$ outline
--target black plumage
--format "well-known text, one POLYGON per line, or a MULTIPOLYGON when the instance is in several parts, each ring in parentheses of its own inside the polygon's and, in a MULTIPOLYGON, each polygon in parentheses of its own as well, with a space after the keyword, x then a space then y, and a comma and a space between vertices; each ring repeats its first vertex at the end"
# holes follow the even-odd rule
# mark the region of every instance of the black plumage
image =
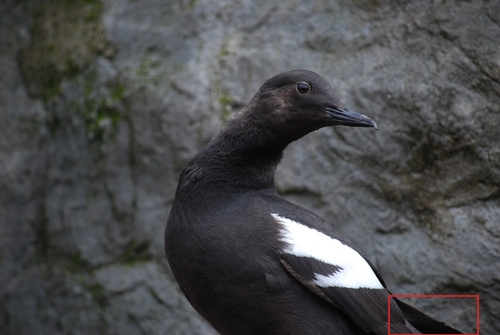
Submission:
MULTIPOLYGON (((222 334, 331 334, 335 335, 360 334, 387 334, 387 298, 389 293, 379 273, 356 246, 335 232, 331 225, 313 213, 281 198, 274 187, 274 174, 284 150, 288 144, 319 128, 338 125, 376 128, 376 124, 367 117, 347 109, 341 103, 326 80, 312 71, 295 70, 280 74, 266 81, 249 103, 202 149, 181 173, 175 199, 167 223, 165 234, 165 247, 168 260, 177 281, 191 304, 222 334)), ((391 300, 391 333, 419 333, 423 331, 447 334, 460 333, 452 328, 395 299, 391 300)))

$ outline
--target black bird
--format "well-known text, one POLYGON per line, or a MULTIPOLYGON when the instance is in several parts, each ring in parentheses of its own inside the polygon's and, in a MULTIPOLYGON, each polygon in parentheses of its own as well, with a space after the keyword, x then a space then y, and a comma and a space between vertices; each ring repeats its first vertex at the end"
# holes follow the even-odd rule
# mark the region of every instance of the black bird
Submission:
MULTIPOLYGON (((316 73, 304 70, 295 70, 280 74, 266 81, 247 105, 227 123, 208 145, 201 150, 181 173, 174 202, 167 222, 165 234, 165 249, 170 266, 182 290, 192 305, 220 334, 265 334, 336 335, 373 334, 386 335, 388 331, 388 290, 378 271, 355 245, 340 235, 323 219, 309 211, 279 197, 274 185, 275 170, 288 144, 319 128, 337 125, 378 128, 371 119, 344 107, 326 80, 316 73)), ((456 334, 460 332, 395 299, 391 300, 391 333, 417 334, 421 333, 456 334)))

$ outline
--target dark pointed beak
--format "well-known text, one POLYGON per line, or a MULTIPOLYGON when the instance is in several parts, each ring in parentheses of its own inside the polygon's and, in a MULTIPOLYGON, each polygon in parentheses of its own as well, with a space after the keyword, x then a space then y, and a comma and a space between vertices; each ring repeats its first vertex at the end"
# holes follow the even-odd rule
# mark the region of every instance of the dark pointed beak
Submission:
POLYGON ((372 120, 366 116, 356 112, 343 107, 339 108, 327 107, 326 110, 329 115, 331 119, 335 124, 340 125, 355 127, 373 127, 377 130, 378 128, 376 123, 372 120))

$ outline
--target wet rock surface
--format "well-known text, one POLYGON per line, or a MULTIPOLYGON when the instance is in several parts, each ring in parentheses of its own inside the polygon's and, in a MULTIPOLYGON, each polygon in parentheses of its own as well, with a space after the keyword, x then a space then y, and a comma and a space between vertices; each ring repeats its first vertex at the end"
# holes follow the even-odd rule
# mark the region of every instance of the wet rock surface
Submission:
MULTIPOLYGON (((174 281, 163 253, 163 229, 174 194, 179 171, 229 118, 245 104, 267 78, 285 70, 300 68, 314 70, 329 80, 346 106, 372 117, 380 129, 327 128, 309 135, 288 147, 275 181, 282 195, 322 215, 366 252, 394 293, 445 294, 480 294, 481 303, 481 329, 484 334, 500 333, 500 47, 500 7, 496 1, 284 1, 175 1, 17 1, 7 0, 0 5, 0 297, 0 332, 7 334, 215 334, 191 308, 174 281)), ((475 304, 416 299, 414 303, 427 312, 467 332, 475 332, 475 304)))

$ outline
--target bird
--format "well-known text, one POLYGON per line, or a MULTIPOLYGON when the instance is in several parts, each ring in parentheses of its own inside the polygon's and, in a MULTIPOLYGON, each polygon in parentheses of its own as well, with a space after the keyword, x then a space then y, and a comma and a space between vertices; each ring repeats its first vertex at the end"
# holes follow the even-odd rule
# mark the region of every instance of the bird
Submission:
POLYGON ((166 225, 164 239, 166 256, 172 272, 182 291, 192 306, 222 335, 264 335, 268 334, 335 335, 388 334, 388 304, 390 304, 390 332, 396 334, 461 334, 457 330, 392 297, 380 273, 358 247, 334 230, 334 226, 312 212, 286 200, 279 195, 274 184, 275 172, 287 145, 320 128, 334 126, 371 127, 377 129, 376 123, 366 116, 344 107, 327 80, 315 72, 299 69, 281 73, 267 80, 248 103, 226 123, 204 148, 191 160, 180 174, 175 196, 166 225))

